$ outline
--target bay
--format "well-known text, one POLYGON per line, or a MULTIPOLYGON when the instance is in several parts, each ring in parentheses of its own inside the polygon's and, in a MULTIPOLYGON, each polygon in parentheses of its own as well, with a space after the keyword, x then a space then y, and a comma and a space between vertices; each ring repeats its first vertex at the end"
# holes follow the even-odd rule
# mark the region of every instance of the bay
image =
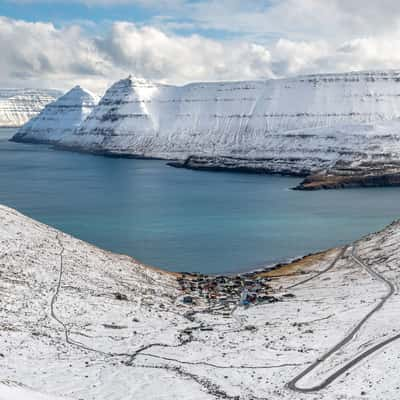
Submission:
POLYGON ((245 271, 283 261, 312 252, 344 244, 383 227, 400 216, 400 188, 377 188, 303 192, 289 190, 299 182, 298 178, 234 173, 219 173, 169 168, 163 161, 111 158, 56 150, 46 145, 17 144, 8 141, 15 129, 0 129, 0 203, 14 208, 32 217, 105 249, 130 255, 147 264, 170 270, 220 274, 245 271))

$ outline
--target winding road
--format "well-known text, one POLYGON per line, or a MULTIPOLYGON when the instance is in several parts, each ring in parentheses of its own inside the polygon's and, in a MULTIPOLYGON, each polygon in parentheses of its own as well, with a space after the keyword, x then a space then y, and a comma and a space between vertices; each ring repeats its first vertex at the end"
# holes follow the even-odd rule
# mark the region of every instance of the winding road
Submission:
POLYGON ((346 246, 342 248, 342 249, 327 268, 301 281, 289 286, 284 289, 288 290, 297 287, 317 278, 323 274, 324 274, 333 268, 336 264, 339 259, 341 259, 347 250, 349 246, 346 246))
MULTIPOLYGON (((357 364, 375 352, 400 338, 400 333, 372 346, 351 360, 347 362, 320 383, 316 385, 308 387, 299 387, 298 382, 312 372, 330 357, 343 348, 346 344, 350 342, 372 316, 379 312, 388 300, 395 294, 396 290, 394 283, 387 279, 381 274, 371 267, 365 264, 357 255, 355 245, 343 247, 327 268, 287 288, 292 289, 300 286, 317 278, 333 269, 349 249, 351 249, 351 257, 354 262, 366 271, 369 275, 383 283, 387 290, 383 297, 378 302, 352 329, 348 334, 328 351, 291 380, 286 384, 287 388, 293 391, 301 393, 308 393, 320 391, 326 387, 357 364)), ((204 365, 216 368, 261 369, 274 368, 286 366, 294 366, 299 364, 269 365, 254 366, 248 365, 233 366, 233 365, 224 366, 203 362, 188 362, 143 352, 155 346, 168 347, 179 347, 184 344, 170 345, 159 343, 154 343, 140 348, 133 353, 110 353, 89 347, 70 338, 68 326, 57 314, 55 310, 55 306, 61 289, 64 270, 64 247, 61 238, 57 232, 56 238, 60 247, 59 258, 60 262, 56 287, 50 303, 50 312, 53 319, 62 326, 65 336, 65 340, 68 344, 76 346, 88 351, 92 351, 100 354, 104 356, 115 357, 130 357, 125 365, 132 366, 135 359, 140 353, 147 356, 177 363, 183 365, 187 364, 194 365, 204 365)), ((239 326, 242 322, 239 317, 239 326)))
MULTIPOLYGON (((367 321, 384 306, 388 299, 392 297, 396 290, 394 284, 388 280, 375 270, 364 263, 356 254, 355 246, 353 244, 351 257, 358 265, 364 269, 373 277, 381 281, 387 288, 387 292, 373 309, 367 313, 347 335, 327 352, 299 374, 292 379, 287 385, 288 388, 294 391, 302 393, 307 393, 319 391, 325 388, 335 380, 368 356, 392 342, 400 338, 400 333, 394 336, 373 346, 350 361, 345 364, 319 384, 314 386, 304 388, 298 386, 298 382, 331 356, 342 348, 353 339, 367 321)), ((333 267, 342 256, 336 258, 329 268, 321 272, 324 273, 333 267)), ((300 282, 305 283, 311 279, 300 282)), ((343 255, 344 251, 340 253, 343 255)), ((322 274, 320 272, 318 276, 322 274)))

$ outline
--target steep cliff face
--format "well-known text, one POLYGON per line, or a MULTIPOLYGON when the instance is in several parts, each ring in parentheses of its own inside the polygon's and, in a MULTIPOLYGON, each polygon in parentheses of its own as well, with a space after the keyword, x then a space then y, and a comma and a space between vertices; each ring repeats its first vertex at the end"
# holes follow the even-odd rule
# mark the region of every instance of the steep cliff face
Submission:
POLYGON ((20 127, 33 117, 37 115, 47 104, 53 101, 63 93, 56 90, 34 89, 0 89, 0 127, 20 127))
POLYGON ((341 74, 315 75, 279 80, 190 84, 182 87, 169 86, 129 78, 118 82, 110 88, 93 112, 73 135, 62 140, 62 144, 86 150, 171 159, 185 159, 189 156, 209 157, 213 161, 226 157, 264 160, 266 168, 275 168, 277 159, 287 169, 295 172, 330 166, 339 159, 350 161, 363 159, 382 160, 398 157, 400 151, 398 141, 400 137, 396 120, 400 115, 400 71, 383 72, 365 72, 341 74))
POLYGON ((146 151, 150 146, 149 140, 153 140, 155 132, 154 124, 148 106, 153 103, 156 91, 162 88, 163 86, 140 80, 134 81, 129 78, 115 83, 105 94, 93 111, 75 131, 73 135, 65 136, 59 143, 64 146, 73 146, 88 150, 112 150, 113 145, 118 151, 136 154, 140 154, 146 151))
POLYGON ((49 143, 55 143, 65 136, 72 134, 73 131, 80 126, 82 122, 94 108, 96 102, 94 96, 90 93, 84 90, 78 85, 57 100, 47 105, 40 114, 33 118, 20 128, 11 140, 20 142, 49 143))

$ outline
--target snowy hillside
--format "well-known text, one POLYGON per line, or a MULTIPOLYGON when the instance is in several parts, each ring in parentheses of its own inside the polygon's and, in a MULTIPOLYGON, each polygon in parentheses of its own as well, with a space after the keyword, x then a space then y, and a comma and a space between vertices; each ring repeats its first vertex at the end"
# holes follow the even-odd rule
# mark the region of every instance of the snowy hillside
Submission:
POLYGON ((17 384, 13 382, 4 382, 0 384, 0 400, 63 400, 69 400, 64 397, 52 396, 44 395, 37 391, 33 391, 24 387, 23 385, 17 384))
POLYGON ((52 143, 57 142, 66 135, 70 135, 76 128, 80 126, 82 122, 94 108, 96 101, 94 95, 84 90, 80 86, 76 86, 64 95, 55 101, 47 105, 37 116, 33 118, 20 128, 11 140, 19 142, 52 143))
POLYGON ((191 155, 207 156, 216 159, 221 156, 250 159, 260 158, 265 167, 290 169, 294 171, 307 170, 328 166, 338 159, 351 160, 363 158, 372 159, 389 159, 400 155, 398 124, 394 120, 400 117, 400 72, 396 71, 381 72, 365 72, 341 74, 315 75, 280 80, 210 83, 195 83, 180 87, 169 86, 131 78, 121 80, 111 87, 90 116, 72 136, 66 137, 61 144, 91 151, 108 152, 182 160, 191 155))
POLYGON ((35 116, 49 103, 53 101, 63 93, 57 90, 35 89, 0 89, 0 127, 18 127, 23 125, 30 119, 35 116))
POLYGON ((124 400, 138 399, 152 400, 193 399, 269 400, 398 399, 400 335, 398 283, 400 276, 400 222, 395 223, 379 233, 368 236, 341 249, 335 249, 305 258, 274 271, 241 277, 178 276, 147 267, 129 257, 104 251, 26 217, 11 209, 0 206, 0 399, 49 400, 64 396, 69 399, 124 400), (238 295, 244 284, 256 291, 259 301, 247 307, 240 306, 238 295), (183 302, 184 296, 189 296, 190 302, 183 302))

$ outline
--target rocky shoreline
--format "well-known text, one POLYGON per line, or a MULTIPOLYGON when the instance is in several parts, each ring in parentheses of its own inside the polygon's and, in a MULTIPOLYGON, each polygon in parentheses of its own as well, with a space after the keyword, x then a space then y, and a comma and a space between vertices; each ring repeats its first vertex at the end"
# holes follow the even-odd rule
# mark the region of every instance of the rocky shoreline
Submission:
POLYGON ((253 158, 255 159, 224 156, 219 157, 199 156, 191 156, 183 161, 171 161, 166 164, 176 168, 181 168, 219 172, 236 172, 257 174, 280 175, 305 178, 298 185, 292 188, 294 190, 300 190, 309 191, 325 189, 337 189, 363 187, 381 187, 400 186, 400 162, 392 161, 388 162, 384 161, 363 161, 355 163, 340 161, 335 164, 332 168, 324 169, 311 169, 294 167, 296 159, 283 160, 268 158, 253 158))
POLYGON ((336 164, 334 168, 322 171, 308 176, 297 186, 292 189, 297 190, 306 190, 308 191, 324 189, 336 189, 362 187, 381 187, 400 186, 400 162, 373 162, 362 162, 357 165, 342 162, 336 164))
POLYGON ((258 158, 251 158, 227 156, 202 156, 192 155, 182 161, 172 161, 167 163, 167 165, 177 168, 183 168, 195 170, 201 170, 219 172, 237 172, 259 174, 284 175, 298 177, 305 177, 309 175, 312 169, 301 167, 295 164, 298 159, 258 158))
POLYGON ((354 162, 339 161, 331 168, 323 169, 317 168, 319 160, 310 161, 310 167, 299 167, 298 159, 254 158, 223 156, 204 156, 192 155, 183 160, 175 159, 167 159, 163 157, 151 156, 143 154, 134 154, 129 152, 104 150, 100 147, 85 148, 71 145, 55 144, 50 141, 31 139, 33 138, 19 139, 11 138, 10 141, 32 144, 44 144, 51 145, 58 150, 70 151, 113 158, 161 160, 166 162, 168 166, 193 170, 219 172, 230 172, 252 174, 277 175, 304 178, 299 184, 290 189, 307 191, 367 187, 383 187, 400 186, 400 161, 376 161, 372 162, 368 161, 354 162))

